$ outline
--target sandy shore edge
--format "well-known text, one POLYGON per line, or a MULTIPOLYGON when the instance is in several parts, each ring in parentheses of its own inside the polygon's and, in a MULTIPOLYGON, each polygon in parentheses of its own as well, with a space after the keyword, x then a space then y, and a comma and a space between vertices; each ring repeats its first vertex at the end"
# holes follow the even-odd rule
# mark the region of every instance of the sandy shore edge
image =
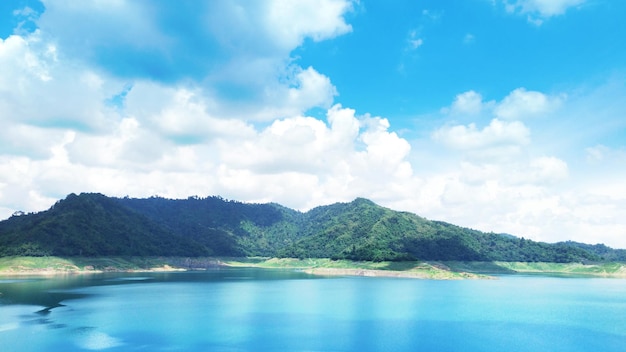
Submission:
POLYGON ((7 270, 0 270, 0 277, 27 276, 52 276, 75 275, 100 274, 101 273, 139 273, 146 272, 144 273, 153 272, 174 272, 187 271, 187 269, 173 267, 165 265, 161 267, 148 268, 128 269, 113 268, 88 270, 78 269, 73 270, 71 269, 62 270, 58 269, 31 269, 17 270, 13 269, 7 270))
POLYGON ((491 279, 494 277, 461 272, 455 275, 438 273, 433 274, 415 271, 399 271, 387 270, 365 269, 330 268, 311 268, 303 270, 305 273, 322 276, 352 276, 375 277, 404 278, 429 279, 451 280, 460 279, 491 279))

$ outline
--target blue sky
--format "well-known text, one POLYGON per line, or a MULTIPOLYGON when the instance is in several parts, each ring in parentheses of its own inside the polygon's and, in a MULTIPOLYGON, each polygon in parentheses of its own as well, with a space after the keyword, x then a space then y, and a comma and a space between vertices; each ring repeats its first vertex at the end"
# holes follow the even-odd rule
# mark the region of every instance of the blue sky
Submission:
POLYGON ((100 192, 113 196, 162 196, 175 198, 212 195, 252 202, 276 202, 301 210, 363 196, 391 208, 486 231, 503 232, 547 242, 569 239, 626 248, 626 97, 626 2, 609 0, 350 1, 346 0, 292 1, 56 1, 14 0, 0 3, 0 202, 0 219, 18 211, 41 211, 71 192, 100 192))

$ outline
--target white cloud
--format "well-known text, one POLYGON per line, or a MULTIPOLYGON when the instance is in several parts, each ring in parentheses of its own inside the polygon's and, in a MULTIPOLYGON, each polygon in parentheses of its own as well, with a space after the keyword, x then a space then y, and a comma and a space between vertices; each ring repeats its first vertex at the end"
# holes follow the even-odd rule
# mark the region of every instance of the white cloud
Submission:
POLYGON ((25 38, 16 35, 12 35, 4 40, 0 38, 0 65, 5 68, 12 68, 4 71, 0 78, 0 88, 6 95, 13 90, 24 90, 27 88, 26 84, 33 79, 44 81, 50 81, 50 75, 47 67, 55 57, 46 56, 46 52, 39 47, 39 39, 36 34, 29 38, 25 38))
POLYGON ((356 117, 353 110, 336 105, 329 110, 327 117, 329 125, 312 117, 296 117, 276 121, 252 139, 248 139, 240 145, 230 145, 222 149, 222 163, 227 164, 229 168, 246 169, 256 174, 276 174, 293 173, 310 174, 320 178, 322 189, 326 182, 343 184, 350 183, 352 189, 345 188, 344 192, 368 192, 379 189, 385 179, 390 180, 411 176, 411 169, 405 159, 410 151, 410 147, 407 141, 388 131, 389 125, 387 119, 373 118, 368 116, 356 117))
MULTIPOLYGON (((406 189, 404 185, 411 182, 412 170, 406 159, 410 151, 409 143, 389 130, 389 123, 385 118, 355 115, 355 111, 336 105, 328 110, 327 123, 311 117, 298 116, 277 120, 268 126, 258 130, 237 120, 231 121, 242 125, 221 129, 213 127, 207 132, 212 138, 188 145, 176 145, 165 132, 203 130, 202 126, 195 125, 196 121, 212 121, 203 111, 201 99, 188 90, 166 90, 137 84, 128 96, 129 110, 134 114, 122 118, 107 130, 97 134, 79 131, 58 129, 58 141, 49 144, 45 154, 38 160, 16 156, 5 155, 2 160, 3 176, 0 180, 0 200, 7 205, 7 197, 18 194, 28 198, 15 205, 16 209, 5 209, 5 217, 17 209, 29 211, 42 209, 70 192, 94 191, 117 195, 185 197, 194 194, 220 194, 227 197, 251 201, 276 201, 301 209, 335 201, 344 201, 362 195, 384 199, 394 199, 406 189), (150 92, 150 87, 158 94, 170 97, 154 107, 147 103, 147 111, 141 111, 139 95, 150 92)), ((223 119, 214 122, 230 123, 223 119)))
POLYGON ((473 123, 466 125, 456 125, 443 127, 435 131, 432 136, 434 140, 439 142, 451 148, 466 151, 475 151, 480 150, 487 151, 491 149, 504 149, 512 151, 518 151, 520 147, 530 142, 530 131, 524 124, 518 121, 507 122, 497 119, 493 119, 488 126, 480 129, 473 123))
POLYGON ((530 161, 528 169, 522 170, 524 179, 526 179, 526 182, 531 182, 535 184, 550 184, 565 180, 569 174, 567 163, 562 160, 555 157, 539 157, 530 161))
POLYGON ((512 13, 526 14, 529 22, 538 26, 543 24, 544 20, 554 16, 562 15, 569 9, 583 4, 587 0, 504 0, 505 8, 507 12, 512 13))
POLYGON ((424 44, 424 40, 420 35, 421 31, 421 27, 417 29, 413 29, 409 31, 407 37, 406 42, 407 42, 405 50, 409 51, 413 51, 417 49, 423 45, 424 44))
POLYGON ((118 83, 113 79, 105 83, 95 71, 77 67, 69 67, 62 64, 57 57, 57 50, 55 46, 43 39, 38 31, 26 37, 12 36, 0 42, 0 66, 6 69, 0 76, 0 119, 14 123, 53 128, 58 127, 70 127, 79 129, 98 130, 106 129, 111 117, 112 111, 102 107, 102 102, 112 94, 118 83))
POLYGON ((343 0, 303 1, 296 2, 281 0, 257 2, 222 0, 189 4, 162 2, 143 3, 130 1, 100 2, 76 2, 63 1, 45 1, 46 10, 38 21, 38 26, 56 40, 70 56, 103 66, 119 75, 136 77, 142 74, 153 79, 169 81, 200 74, 211 74, 234 61, 244 62, 262 59, 278 62, 288 57, 290 52, 308 38, 320 41, 350 32, 353 28, 344 20, 344 15, 352 10, 352 2, 343 0), (104 62, 98 58, 118 53, 121 60, 104 62), (89 41, 81 34, 90 32, 89 41))
POLYGON ((613 162, 622 164, 626 163, 626 149, 616 149, 605 146, 600 144, 595 146, 591 147, 585 149, 587 161, 595 164, 603 162, 613 162))
POLYGON ((565 99, 564 95, 553 97, 548 96, 540 92, 534 91, 528 91, 523 88, 518 88, 513 91, 507 96, 495 107, 494 112, 497 117, 510 120, 539 116, 551 112, 559 107, 565 99))
POLYGON ((529 91, 524 88, 517 88, 511 92, 499 102, 493 101, 484 101, 481 94, 473 90, 467 91, 457 95, 454 100, 451 106, 442 108, 441 112, 447 114, 477 116, 483 113, 489 113, 500 119, 507 120, 520 120, 526 118, 544 116, 557 110, 563 103, 566 99, 566 95, 562 94, 554 96, 547 95, 537 91, 529 91))
POLYGON ((537 13, 543 17, 549 17, 563 14, 570 8, 583 4, 587 0, 513 0, 506 2, 506 9, 510 12, 533 13, 537 13))
POLYGON ((318 107, 329 108, 338 93, 328 77, 319 73, 310 66, 306 69, 296 68, 295 72, 288 83, 278 86, 273 90, 267 90, 264 106, 270 107, 262 109, 257 115, 257 118, 266 120, 274 118, 278 118, 300 114, 313 107, 318 107))
POLYGON ((452 108, 446 108, 443 112, 449 112, 453 114, 459 114, 476 115, 482 112, 483 106, 482 95, 472 90, 460 94, 457 95, 451 107, 452 108))
POLYGON ((626 205, 626 188, 623 177, 626 166, 626 154, 619 138, 612 140, 613 147, 598 143, 586 148, 569 143, 563 148, 554 136, 559 133, 578 138, 583 134, 588 137, 612 127, 619 128, 624 124, 615 120, 624 110, 619 102, 624 90, 613 84, 587 95, 576 94, 566 99, 566 94, 550 95, 520 88, 513 91, 500 101, 484 101, 480 93, 469 91, 458 95, 449 107, 440 110, 448 119, 473 118, 477 122, 464 124, 452 121, 436 130, 431 136, 434 142, 445 145, 448 153, 438 160, 422 163, 437 168, 426 178, 419 168, 414 167, 423 187, 429 187, 428 193, 416 192, 417 196, 425 199, 412 201, 404 206, 425 209, 421 214, 478 229, 509 233, 547 242, 574 240, 589 243, 603 243, 622 248, 626 247, 626 238, 620 235, 626 231, 626 221, 618 215, 618 209, 626 205), (526 125, 520 121, 530 117, 544 117, 526 125), (486 126, 481 127, 485 117, 495 116, 486 126))
MULTIPOLYGON (((191 50, 191 56, 203 57, 197 42, 185 42, 188 38, 172 32, 156 20, 170 5, 163 2, 147 8, 143 4, 120 1, 107 3, 59 1, 46 3, 46 10, 38 20, 39 30, 29 34, 11 36, 0 41, 0 84, 0 120, 1 124, 0 169, 6 171, 0 178, 0 201, 3 217, 17 209, 42 210, 70 192, 97 191, 112 195, 148 196, 154 194, 183 198, 191 194, 220 194, 234 198, 241 183, 231 175, 248 175, 260 181, 246 180, 260 189, 276 191, 287 204, 300 208, 306 204, 317 205, 306 195, 312 182, 321 189, 334 189, 333 200, 346 200, 347 182, 352 182, 352 167, 378 170, 357 157, 370 155, 354 146, 363 143, 375 148, 377 142, 361 142, 360 129, 377 136, 396 135, 385 130, 369 131, 354 115, 354 111, 335 107, 329 110, 328 123, 309 117, 297 117, 312 107, 330 108, 337 93, 329 78, 310 67, 301 69, 288 54, 306 38, 319 41, 349 32, 351 28, 342 17, 352 7, 351 2, 330 0, 321 2, 265 2, 243 7, 233 1, 211 2, 189 10, 188 26, 207 25, 206 16, 212 16, 216 7, 228 8, 220 19, 197 32, 205 36, 200 42, 219 47, 211 56, 225 56, 224 62, 211 62, 213 68, 202 72, 193 80, 188 79, 175 83, 168 79, 145 79, 127 74, 128 64, 167 70, 158 57, 164 55, 180 66, 180 51, 191 50), (97 59, 104 49, 107 55, 120 52, 121 57, 104 64, 97 59), (235 96, 223 96, 223 85, 232 83, 235 96), (273 121, 268 127, 255 127, 246 121, 273 121), (268 174, 277 159, 286 164, 268 174), (230 154, 244 151, 237 160, 229 159, 230 154), (255 160, 264 151, 269 153, 264 160, 255 160), (332 146, 341 149, 343 154, 333 154, 332 146), (327 171, 321 177, 316 174, 318 167, 327 171), (300 194, 301 198, 290 199, 290 194, 300 194), (88 41, 79 33, 90 33, 88 41), (155 61, 134 61, 139 57, 155 61)), ((272 193, 256 195, 248 193, 244 200, 272 197, 272 193)), ((318 202, 329 198, 325 190, 313 195, 318 202)), ((406 150, 394 154, 405 156, 406 150)))
MULTIPOLYGON (((63 61, 62 66, 69 64, 94 69, 99 74, 119 78, 119 85, 145 81, 166 85, 177 84, 185 86, 192 82, 193 89, 202 88, 205 100, 215 103, 207 107, 207 113, 216 118, 233 118, 265 121, 301 114, 313 107, 329 108, 337 93, 329 78, 311 67, 301 68, 290 56, 292 51, 308 38, 318 42, 350 32, 352 28, 344 19, 345 14, 352 11, 352 2, 343 0, 303 1, 296 2, 277 0, 264 2, 228 1, 213 1, 183 5, 166 2, 150 3, 119 1, 104 5, 99 2, 46 1, 46 9, 37 21, 43 41, 55 44, 64 59, 71 58, 72 62, 63 61), (89 41, 81 33, 89 33, 89 41)), ((70 72, 59 72, 59 76, 69 76, 70 72)))
POLYGON ((268 3, 267 13, 264 19, 266 28, 270 31, 271 36, 287 48, 293 48, 299 46, 305 37, 309 37, 316 41, 332 38, 352 31, 352 27, 344 21, 343 15, 352 10, 352 2, 340 0, 306 0, 302 1, 274 0, 268 3))
POLYGON ((424 42, 422 38, 417 38, 415 39, 409 39, 409 48, 413 50, 417 49, 418 48, 423 45, 424 42))
POLYGON ((212 112, 219 109, 218 103, 199 89, 192 87, 171 87, 146 83, 141 83, 135 85, 126 97, 126 114, 133 117, 146 127, 162 136, 184 144, 192 144, 210 140, 219 137, 239 137, 249 135, 253 131, 242 119, 214 116, 212 112))

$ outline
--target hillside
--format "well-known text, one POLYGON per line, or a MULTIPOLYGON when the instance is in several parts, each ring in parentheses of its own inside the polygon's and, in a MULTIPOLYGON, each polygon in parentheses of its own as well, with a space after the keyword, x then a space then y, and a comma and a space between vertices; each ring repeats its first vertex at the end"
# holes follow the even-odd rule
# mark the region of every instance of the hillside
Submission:
POLYGON ((171 232, 145 217, 120 205, 117 200, 98 194, 83 194, 79 196, 72 194, 65 199, 58 202, 47 211, 28 215, 14 216, 0 223, 0 256, 17 255, 97 256, 120 255, 136 255, 140 256, 157 255, 208 255, 212 253, 191 238, 184 237, 171 232))
POLYGON ((442 222, 428 220, 411 213, 394 211, 377 205, 369 200, 360 198, 350 202, 318 207, 303 213, 275 204, 249 204, 216 197, 180 199, 176 200, 153 197, 144 199, 107 197, 102 194, 72 194, 45 212, 15 216, 0 223, 0 256, 24 255, 93 256, 263 256, 309 258, 324 258, 379 261, 423 260, 555 262, 580 262, 610 260, 624 260, 624 251, 612 249, 603 245, 588 245, 571 242, 548 244, 511 236, 477 231, 442 222))
POLYGON ((193 197, 183 200, 176 200, 153 197, 147 199, 125 198, 116 200, 121 204, 145 216, 169 231, 195 240, 209 248, 214 252, 224 256, 244 256, 248 255, 267 256, 273 256, 277 250, 295 241, 299 235, 299 225, 302 214, 294 210, 289 209, 276 204, 249 204, 233 201, 227 201, 220 197, 211 197, 203 198, 193 197))
POLYGON ((367 260, 449 260, 472 261, 531 261, 554 262, 593 261, 601 260, 602 256, 566 243, 552 244, 531 241, 506 235, 486 233, 457 226, 443 222, 431 221, 410 213, 393 211, 379 206, 366 199, 357 199, 351 203, 337 204, 315 208, 306 214, 304 234, 300 240, 279 253, 283 257, 322 257, 338 259, 367 260))

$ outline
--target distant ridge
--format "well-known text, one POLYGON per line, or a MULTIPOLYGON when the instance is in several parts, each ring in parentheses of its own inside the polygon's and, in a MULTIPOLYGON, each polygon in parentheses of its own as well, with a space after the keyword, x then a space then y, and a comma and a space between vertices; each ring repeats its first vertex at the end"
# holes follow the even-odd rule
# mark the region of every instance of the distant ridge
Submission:
POLYGON ((152 198, 114 198, 95 193, 69 194, 46 211, 30 214, 18 214, 0 223, 0 256, 24 255, 29 256, 114 256, 251 256, 346 259, 379 261, 390 260, 494 261, 559 262, 626 261, 626 251, 613 249, 603 245, 590 245, 573 242, 549 244, 502 234, 486 233, 438 221, 428 220, 411 213, 394 211, 377 205, 370 200, 358 198, 351 202, 318 207, 304 213, 276 204, 251 204, 215 197, 179 199, 152 198))

